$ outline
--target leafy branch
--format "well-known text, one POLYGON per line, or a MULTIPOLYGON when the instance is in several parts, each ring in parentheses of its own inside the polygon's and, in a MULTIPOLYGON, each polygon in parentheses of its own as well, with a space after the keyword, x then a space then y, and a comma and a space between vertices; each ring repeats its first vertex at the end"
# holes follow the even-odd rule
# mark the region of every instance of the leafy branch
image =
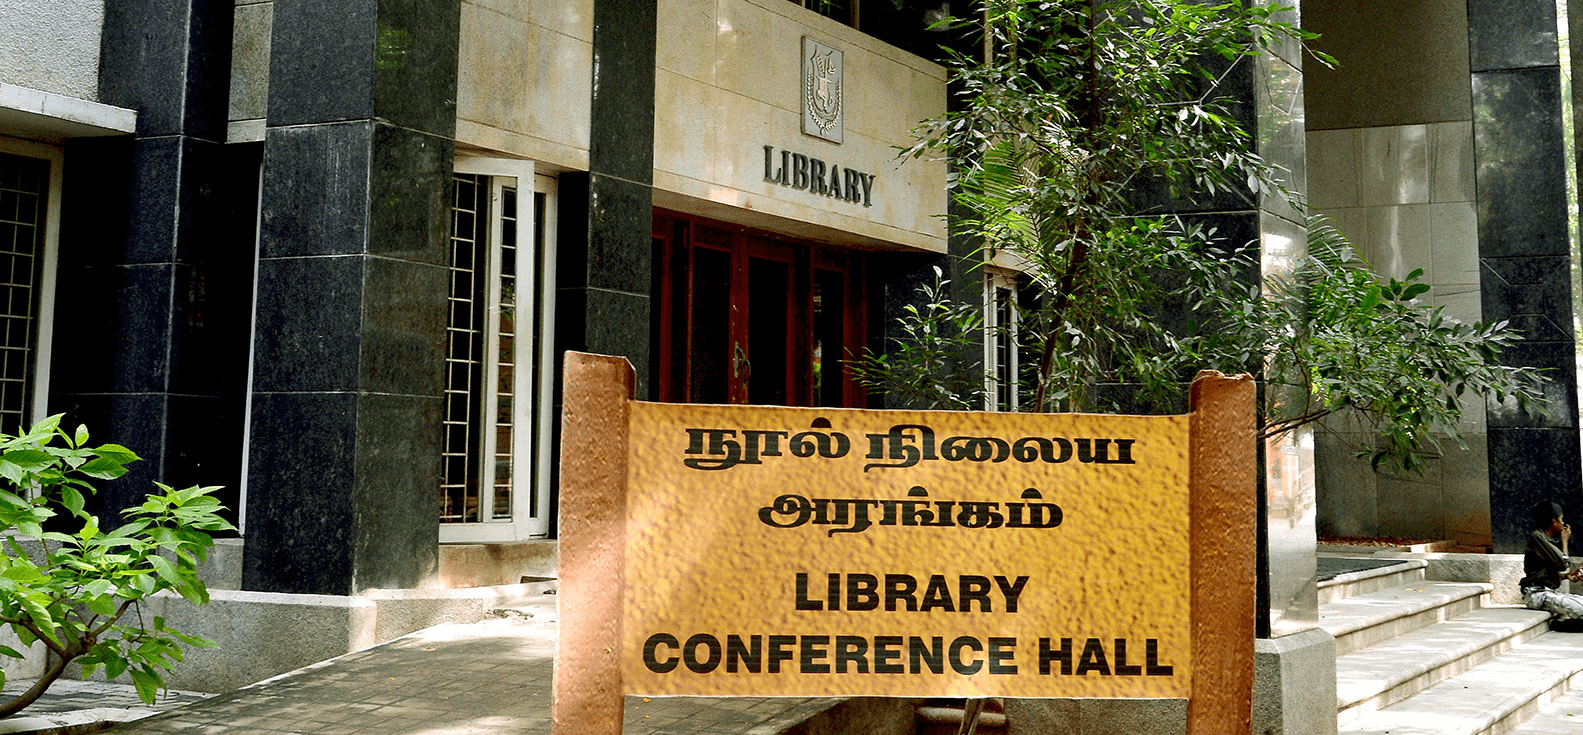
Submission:
MULTIPOLYGON (((142 701, 151 702, 163 684, 162 672, 183 659, 182 646, 213 647, 211 641, 174 630, 160 617, 144 621, 140 603, 160 592, 169 590, 196 604, 208 603, 208 591, 195 572, 213 542, 210 533, 235 529, 217 514, 221 507, 210 486, 178 490, 156 483, 160 492, 148 495, 143 505, 125 510, 126 523, 105 531, 86 509, 86 496, 96 491, 91 481, 119 478, 138 456, 115 443, 88 447, 89 431, 80 426, 70 435, 59 427, 60 416, 52 416, 16 436, 0 435, 0 527, 6 534, 0 549, 0 623, 9 627, 25 647, 42 644, 45 673, 26 691, 0 706, 0 717, 8 716, 31 704, 63 673, 68 662, 79 661, 86 677, 102 666, 108 678, 129 674, 142 701), (74 534, 45 529, 47 521, 51 527, 78 526, 74 534)), ((0 655, 23 659, 23 652, 0 645, 0 655)))

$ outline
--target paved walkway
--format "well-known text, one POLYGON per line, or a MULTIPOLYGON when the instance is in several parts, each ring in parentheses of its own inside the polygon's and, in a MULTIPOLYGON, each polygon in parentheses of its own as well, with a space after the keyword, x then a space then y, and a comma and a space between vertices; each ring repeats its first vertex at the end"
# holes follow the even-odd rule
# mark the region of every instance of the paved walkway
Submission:
MULTIPOLYGON (((490 733, 549 733, 552 660, 556 636, 554 597, 510 612, 507 617, 469 624, 447 624, 420 631, 387 643, 307 667, 233 692, 200 699, 201 695, 186 698, 186 705, 109 729, 117 735, 202 735, 225 733, 354 735, 464 735, 490 733)), ((689 698, 627 698, 625 735, 774 735, 838 703, 838 699, 689 698)), ((72 683, 78 685, 110 691, 105 684, 72 683)))

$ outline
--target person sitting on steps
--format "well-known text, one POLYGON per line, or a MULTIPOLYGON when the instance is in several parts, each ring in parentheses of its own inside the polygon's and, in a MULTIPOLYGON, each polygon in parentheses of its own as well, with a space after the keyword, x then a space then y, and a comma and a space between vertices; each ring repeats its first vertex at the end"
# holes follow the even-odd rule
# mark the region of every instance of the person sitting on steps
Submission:
POLYGON ((1545 500, 1532 508, 1534 529, 1529 535, 1524 556, 1524 576, 1518 584, 1525 604, 1530 609, 1547 611, 1554 615, 1551 621, 1552 630, 1567 632, 1583 632, 1583 595, 1567 594, 1558 591, 1562 574, 1572 581, 1583 580, 1583 571, 1569 570, 1569 560, 1558 547, 1570 538, 1571 529, 1564 523, 1561 505, 1545 500))

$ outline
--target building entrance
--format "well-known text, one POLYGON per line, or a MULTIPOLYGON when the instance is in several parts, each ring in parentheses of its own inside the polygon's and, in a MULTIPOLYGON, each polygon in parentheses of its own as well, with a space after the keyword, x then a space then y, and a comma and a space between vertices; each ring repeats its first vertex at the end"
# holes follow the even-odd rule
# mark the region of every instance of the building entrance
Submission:
POLYGON ((866 393, 849 368, 849 360, 866 345, 867 302, 861 254, 669 212, 655 212, 653 241, 660 299, 656 375, 659 399, 669 401, 807 406, 865 407, 866 393))

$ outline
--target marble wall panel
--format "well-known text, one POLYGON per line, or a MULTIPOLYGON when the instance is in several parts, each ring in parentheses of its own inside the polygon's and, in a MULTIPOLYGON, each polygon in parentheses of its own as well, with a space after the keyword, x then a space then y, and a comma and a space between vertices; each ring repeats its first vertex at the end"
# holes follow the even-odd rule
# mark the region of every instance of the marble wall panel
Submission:
POLYGON ((1476 206, 1470 201, 1426 205, 1432 262, 1425 266, 1431 282, 1438 292, 1442 286, 1479 283, 1479 273, 1476 206))
POLYGON ((135 3, 109 3, 105 8, 99 70, 99 102, 138 110, 137 135, 144 136, 190 134, 217 140, 224 139, 230 59, 231 28, 234 5, 220 0, 147 0, 135 3))
POLYGON ((271 125, 288 125, 366 119, 374 115, 374 64, 378 11, 377 0, 358 0, 341 3, 296 2, 279 4, 274 8, 270 76, 275 83, 269 91, 267 116, 271 125))
POLYGON ((595 8, 602 22, 596 22, 592 61, 598 73, 592 88, 590 115, 598 127, 591 133, 589 149, 590 168, 593 173, 647 185, 652 182, 654 121, 661 112, 655 109, 656 8, 652 0, 599 0, 595 8))
POLYGON ((1447 538, 1466 546, 1488 546, 1492 544, 1488 471, 1488 454, 1487 437, 1479 433, 1471 433, 1463 437, 1468 446, 1465 450, 1451 442, 1446 442, 1442 457, 1441 506, 1447 538))
POLYGON ((1305 0, 1301 3, 1304 28, 1321 34, 1313 47, 1337 57, 1339 65, 1332 69, 1309 61, 1304 66, 1310 129, 1342 129, 1469 120, 1468 6, 1465 0, 1427 0, 1363 3, 1352 0, 1305 0))
POLYGON ((1275 638, 1317 626, 1318 619, 1317 598, 1314 592, 1317 577, 1316 546, 1316 479, 1314 473, 1314 429, 1308 425, 1265 442, 1267 547, 1269 575, 1270 631, 1275 638))
POLYGON ((1254 85, 1258 120, 1258 154, 1276 170, 1276 180, 1287 192, 1266 194, 1260 204, 1265 210, 1298 223, 1304 221, 1305 213, 1297 204, 1307 199, 1307 157, 1305 133, 1306 122, 1303 89, 1303 75, 1301 69, 1275 56, 1256 56, 1254 85))
POLYGON ((273 2, 237 5, 234 18, 228 114, 228 120, 263 119, 266 115, 269 69, 270 38, 273 19, 273 2))
POLYGON ((1361 206, 1361 135, 1357 129, 1311 131, 1306 134, 1308 203, 1312 207, 1324 211, 1361 206))
POLYGON ((351 256, 261 259, 258 268, 257 325, 253 387, 255 391, 355 391, 359 386, 364 272, 362 256, 351 256))
MULTIPOLYGON (((1470 121, 1309 131, 1307 135, 1310 154, 1309 185, 1315 208, 1328 216, 1382 275, 1399 278, 1416 268, 1424 269, 1423 282, 1433 285, 1427 302, 1468 323, 1482 318, 1477 210, 1474 199, 1472 123, 1470 121)), ((1483 464, 1486 424, 1483 400, 1467 398, 1458 431, 1477 449, 1475 459, 1446 439, 1446 457, 1433 461, 1431 474, 1422 478, 1384 478, 1373 473, 1366 459, 1352 457, 1355 447, 1371 440, 1367 427, 1358 426, 1336 434, 1321 433, 1318 452, 1319 532, 1332 535, 1366 535, 1396 532, 1437 538, 1443 535, 1468 544, 1489 544, 1489 469, 1483 464), (1410 505, 1433 497, 1440 500, 1415 510, 1410 505)))
POLYGON ((590 124, 588 103, 592 81, 590 35, 575 36, 470 2, 463 2, 457 97, 458 141, 569 168, 586 169, 590 124))
POLYGON ((1528 515, 1529 508, 1541 500, 1562 502, 1568 517, 1578 517, 1583 511, 1577 496, 1577 479, 1583 470, 1579 463, 1578 434, 1576 428, 1551 428, 1505 427, 1492 425, 1489 430, 1490 500, 1495 553, 1522 553, 1531 524, 1528 515))
POLYGON ((494 6, 519 7, 526 3, 529 20, 536 25, 584 42, 591 42, 593 35, 593 0, 488 0, 494 6))
POLYGON ((363 393, 358 398, 355 435, 358 449, 355 464, 357 483, 352 490, 352 507, 357 517, 349 543, 357 563, 352 589, 415 589, 431 583, 438 571, 439 504, 435 502, 435 479, 440 477, 441 435, 438 431, 413 431, 413 427, 439 427, 443 416, 441 397, 363 393))
POLYGON ((1509 319, 1523 329, 1525 340, 1532 342, 1571 342, 1571 279, 1568 257, 1549 255, 1532 257, 1483 258, 1481 262, 1482 304, 1483 313, 1491 319, 1509 319))
POLYGON ((1473 74, 1473 88, 1481 258, 1523 255, 1567 255, 1569 251, 1565 189, 1565 159, 1560 110, 1560 78, 1556 67, 1483 72, 1473 74))
POLYGON ((1430 201, 1435 202, 1473 202, 1476 198, 1474 171, 1474 154, 1471 121, 1429 124, 1431 169, 1430 178, 1430 201))
POLYGON ((258 591, 321 594, 355 594, 352 538, 355 531, 354 495, 358 397, 356 393, 265 392, 254 394, 251 411, 247 543, 243 561, 243 589, 258 591), (299 492, 308 488, 335 488, 335 492, 299 492))
POLYGON ((1377 477, 1368 464, 1353 457, 1360 434, 1336 434, 1326 430, 1316 432, 1315 463, 1316 467, 1317 529, 1319 534, 1333 536, 1366 536, 1379 534, 1377 477))
POLYGON ((1366 209, 1367 245, 1365 256, 1379 276, 1400 279, 1417 269, 1426 269, 1431 265, 1429 205, 1371 207, 1366 209))
POLYGON ((1425 203, 1429 202, 1429 138, 1427 126, 1421 125, 1365 128, 1362 132, 1362 184, 1361 203, 1365 206, 1382 206, 1425 203))
POLYGON ((265 206, 260 216, 259 253, 262 258, 302 255, 363 253, 369 239, 369 224, 366 218, 369 189, 371 122, 350 122, 337 124, 270 128, 266 133, 263 184, 273 206, 265 206))
POLYGON ((1381 535, 1423 539, 1444 539, 1446 531, 1446 520, 1442 512, 1442 466, 1438 461, 1428 464, 1423 476, 1385 474, 1377 479, 1379 526, 1381 535))

